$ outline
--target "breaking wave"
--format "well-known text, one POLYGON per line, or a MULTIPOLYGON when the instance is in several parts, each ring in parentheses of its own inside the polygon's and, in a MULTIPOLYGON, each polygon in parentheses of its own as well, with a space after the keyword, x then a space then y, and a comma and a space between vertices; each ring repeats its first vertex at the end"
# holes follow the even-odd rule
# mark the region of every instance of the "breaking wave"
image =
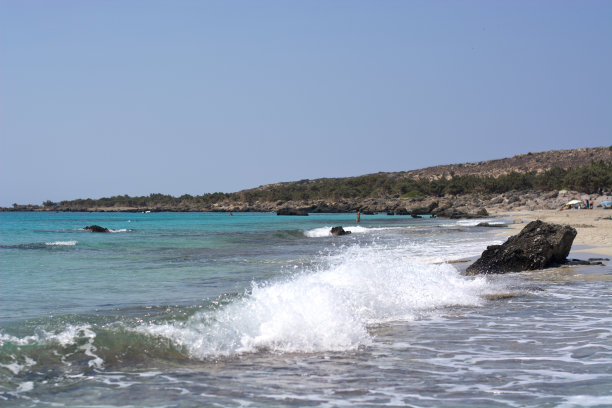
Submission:
POLYGON ((23 244, 5 245, 0 245, 0 248, 13 249, 46 249, 56 247, 72 247, 77 245, 79 241, 73 240, 68 241, 63 241, 41 242, 27 243, 23 244))
MULTIPOLYGON (((304 231, 304 235, 307 237, 312 238, 327 237, 331 236, 331 232, 332 226, 326 226, 324 227, 316 228, 304 231)), ((346 231, 350 231, 352 233, 363 234, 371 232, 393 229, 394 228, 369 228, 358 226, 350 226, 342 228, 346 231)))
POLYGON ((281 281, 252 285, 250 293, 218 309, 198 312, 185 321, 141 325, 136 331, 168 340, 194 358, 203 359, 262 351, 279 352, 312 352, 353 350, 371 343, 369 327, 391 321, 420 319, 449 306, 477 306, 482 304, 485 295, 495 292, 495 288, 483 278, 469 278, 461 276, 453 266, 446 264, 434 265, 421 263, 402 257, 394 257, 383 250, 355 246, 334 257, 327 267, 303 273, 281 281))
POLYGON ((73 246, 77 245, 78 241, 74 240, 69 240, 71 241, 62 241, 46 242, 45 245, 52 246, 73 246))

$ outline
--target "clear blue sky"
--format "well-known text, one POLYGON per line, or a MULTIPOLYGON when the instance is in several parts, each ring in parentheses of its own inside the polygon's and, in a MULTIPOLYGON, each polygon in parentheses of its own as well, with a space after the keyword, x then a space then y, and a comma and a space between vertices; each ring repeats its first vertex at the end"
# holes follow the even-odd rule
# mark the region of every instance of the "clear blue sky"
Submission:
POLYGON ((197 194, 219 191, 229 192, 275 182, 308 178, 354 176, 381 171, 402 171, 434 165, 485 160, 544 150, 612 145, 612 1, 237 1, 135 0, 63 1, 0 0, 0 205, 116 195, 197 194))

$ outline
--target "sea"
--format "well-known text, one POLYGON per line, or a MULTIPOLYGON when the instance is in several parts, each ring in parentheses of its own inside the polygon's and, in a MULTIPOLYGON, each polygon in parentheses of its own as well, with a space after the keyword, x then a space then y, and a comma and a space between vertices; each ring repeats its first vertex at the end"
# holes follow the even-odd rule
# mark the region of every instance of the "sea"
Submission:
POLYGON ((499 229, 478 227, 478 222, 509 223, 512 219, 455 220, 364 214, 358 224, 354 214, 311 214, 307 216, 280 216, 268 213, 99 213, 0 212, 0 407, 595 407, 612 407, 612 266, 578 266, 494 276, 464 276, 461 271, 489 245, 504 242, 499 229), (110 233, 91 233, 82 229, 92 224, 110 228, 110 233), (333 226, 341 226, 352 234, 335 238, 329 233, 333 226))

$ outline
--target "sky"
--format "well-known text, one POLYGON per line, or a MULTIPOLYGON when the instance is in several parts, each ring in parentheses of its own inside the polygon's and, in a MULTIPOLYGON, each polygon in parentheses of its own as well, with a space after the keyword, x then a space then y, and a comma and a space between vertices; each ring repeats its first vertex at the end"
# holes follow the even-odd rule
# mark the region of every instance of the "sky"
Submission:
POLYGON ((514 0, 461 1, 337 0, 252 1, 130 0, 0 0, 0 206, 118 195, 189 194, 236 191, 282 181, 362 175, 382 171, 403 171, 438 165, 496 159, 529 152, 612 145, 612 1, 514 0))

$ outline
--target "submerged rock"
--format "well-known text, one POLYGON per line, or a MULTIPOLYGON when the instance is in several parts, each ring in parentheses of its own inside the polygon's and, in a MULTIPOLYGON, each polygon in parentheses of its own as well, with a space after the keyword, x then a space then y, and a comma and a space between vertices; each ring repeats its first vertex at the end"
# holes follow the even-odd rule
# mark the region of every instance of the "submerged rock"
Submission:
POLYGON ((495 274, 540 269, 561 264, 565 262, 577 233, 575 229, 567 225, 561 225, 546 223, 539 220, 528 223, 519 234, 511 237, 504 244, 488 246, 479 259, 467 268, 466 274, 470 275, 483 274, 495 274))
POLYGON ((351 231, 348 231, 344 230, 342 226, 336 226, 331 229, 331 232, 332 236, 339 236, 351 234, 351 231))
POLYGON ((107 233, 111 231, 107 228, 96 225, 90 225, 92 226, 87 226, 83 228, 86 231, 90 232, 103 233, 107 233))

